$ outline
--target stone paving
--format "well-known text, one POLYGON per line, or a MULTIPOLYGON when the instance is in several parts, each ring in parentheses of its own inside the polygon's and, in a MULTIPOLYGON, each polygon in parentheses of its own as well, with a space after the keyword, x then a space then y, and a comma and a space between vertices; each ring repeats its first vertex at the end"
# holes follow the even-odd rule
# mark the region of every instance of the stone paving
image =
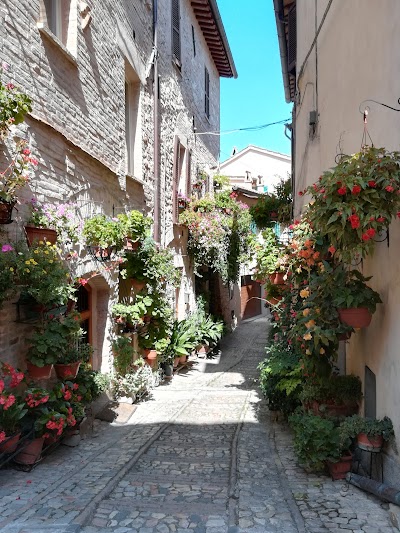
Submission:
POLYGON ((268 324, 266 318, 246 322, 222 343, 222 357, 196 361, 190 371, 183 372, 155 390, 152 399, 140 404, 127 424, 121 425, 96 421, 97 437, 82 441, 77 449, 61 446, 30 473, 7 470, 0 471, 0 531, 6 533, 153 533, 267 533, 322 532, 387 533, 396 531, 391 527, 386 504, 342 482, 333 482, 326 476, 309 475, 296 465, 289 432, 285 426, 273 422, 265 405, 257 393, 257 365, 264 355, 268 324))

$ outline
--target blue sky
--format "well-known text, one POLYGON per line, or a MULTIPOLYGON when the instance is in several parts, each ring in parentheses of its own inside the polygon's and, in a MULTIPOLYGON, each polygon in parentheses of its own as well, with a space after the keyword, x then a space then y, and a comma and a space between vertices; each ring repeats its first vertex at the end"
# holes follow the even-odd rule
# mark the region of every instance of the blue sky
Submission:
MULTIPOLYGON (((275 18, 273 7, 273 0, 252 0, 245 2, 238 0, 217 0, 238 73, 238 79, 229 79, 221 78, 221 131, 260 125, 285 119, 291 117, 291 106, 285 102, 275 18)), ((260 131, 234 133, 221 136, 221 162, 229 157, 234 146, 239 150, 250 144, 257 145, 270 150, 290 154, 290 143, 284 135, 284 125, 275 125, 260 131)))

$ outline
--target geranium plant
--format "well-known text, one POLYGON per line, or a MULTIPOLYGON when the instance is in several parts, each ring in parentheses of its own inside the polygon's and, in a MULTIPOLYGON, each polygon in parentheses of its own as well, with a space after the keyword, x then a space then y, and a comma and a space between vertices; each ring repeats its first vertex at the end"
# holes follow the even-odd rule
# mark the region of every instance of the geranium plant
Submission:
POLYGON ((37 160, 31 156, 31 151, 27 147, 26 141, 20 141, 16 144, 14 157, 3 172, 0 173, 0 201, 11 203, 15 203, 17 199, 19 191, 28 183, 29 179, 28 169, 32 166, 37 166, 37 160))
POLYGON ((21 427, 23 419, 27 412, 26 406, 19 390, 19 385, 24 381, 25 377, 24 373, 13 367, 10 364, 2 362, 0 372, 0 443, 19 431, 21 427))
POLYGON ((37 227, 54 229, 62 242, 68 241, 72 243, 77 243, 79 239, 79 234, 81 230, 81 224, 77 218, 76 213, 76 205, 67 203, 58 204, 46 203, 42 203, 32 197, 31 204, 31 214, 26 224, 37 227))
POLYGON ((374 249, 374 237, 387 228, 392 219, 399 213, 400 205, 400 152, 389 152, 383 148, 367 147, 360 152, 344 158, 336 167, 323 173, 318 182, 304 190, 299 194, 310 194, 312 198, 308 212, 311 223, 318 228, 320 232, 328 237, 332 246, 337 249, 337 256, 350 263, 356 254, 364 257, 374 249))
POLYGON ((30 97, 24 93, 18 90, 18 88, 13 84, 0 82, 0 137, 5 138, 7 135, 11 126, 23 122, 25 115, 32 110, 32 101, 30 97))

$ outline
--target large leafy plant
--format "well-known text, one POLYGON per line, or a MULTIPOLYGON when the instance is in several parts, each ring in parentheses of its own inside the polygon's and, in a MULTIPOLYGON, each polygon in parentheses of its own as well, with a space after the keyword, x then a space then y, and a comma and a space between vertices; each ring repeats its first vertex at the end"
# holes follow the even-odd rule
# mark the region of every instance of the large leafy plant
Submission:
POLYGON ((149 230, 151 226, 152 222, 151 218, 145 216, 137 210, 133 210, 128 213, 119 214, 117 217, 121 224, 121 230, 124 236, 125 236, 133 241, 144 239, 149 230))
POLYGON ((111 219, 105 215, 99 214, 85 220, 83 228, 83 236, 85 239, 88 246, 98 246, 102 248, 116 247, 117 249, 121 249, 123 245, 123 234, 121 221, 117 219, 111 219))
POLYGON ((365 147, 362 151, 351 156, 345 156, 336 167, 323 173, 318 182, 301 192, 310 194, 312 198, 308 212, 311 223, 318 228, 320 232, 328 237, 331 245, 337 249, 337 255, 345 261, 350 262, 357 255, 364 257, 373 251, 375 236, 387 228, 391 220, 400 210, 400 152, 389 152, 383 148, 365 147))
POLYGON ((333 280, 335 287, 333 294, 333 305, 338 308, 351 308, 366 307, 371 313, 375 312, 377 303, 382 303, 380 295, 366 284, 372 277, 365 278, 359 271, 355 270, 348 271, 344 268, 338 267, 333 273, 333 280))

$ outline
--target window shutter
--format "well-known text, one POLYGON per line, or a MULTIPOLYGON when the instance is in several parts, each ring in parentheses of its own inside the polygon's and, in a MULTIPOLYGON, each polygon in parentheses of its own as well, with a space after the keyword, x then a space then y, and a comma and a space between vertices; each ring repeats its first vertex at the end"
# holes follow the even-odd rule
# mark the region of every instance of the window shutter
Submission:
POLYGON ((186 178, 187 176, 186 183, 186 190, 185 192, 186 196, 190 197, 191 195, 191 163, 192 151, 188 149, 187 154, 187 165, 186 178))
POLYGON ((288 11, 288 70, 290 74, 295 74, 296 67, 297 45, 296 15, 296 4, 288 11))
POLYGON ((172 54, 180 63, 181 59, 181 55, 180 34, 180 11, 179 0, 172 0, 172 54))
POLYGON ((180 144, 178 139, 176 136, 174 144, 174 155, 173 178, 173 223, 177 224, 179 220, 178 199, 178 193, 180 165, 180 157, 181 153, 180 144))
POLYGON ((206 67, 205 69, 205 113, 208 118, 210 117, 210 113, 209 94, 209 86, 210 82, 209 77, 209 73, 206 67))

